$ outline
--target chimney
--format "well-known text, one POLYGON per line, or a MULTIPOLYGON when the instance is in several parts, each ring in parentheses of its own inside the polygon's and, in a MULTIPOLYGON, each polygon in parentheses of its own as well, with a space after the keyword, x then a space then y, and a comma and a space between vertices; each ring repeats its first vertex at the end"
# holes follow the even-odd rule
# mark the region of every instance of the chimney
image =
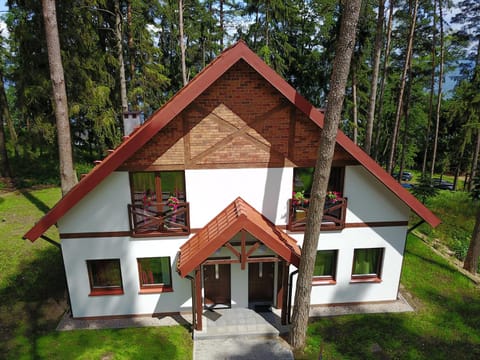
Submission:
POLYGON ((130 111, 123 113, 124 137, 125 136, 127 136, 131 134, 135 128, 139 127, 143 122, 143 118, 140 111, 130 111))

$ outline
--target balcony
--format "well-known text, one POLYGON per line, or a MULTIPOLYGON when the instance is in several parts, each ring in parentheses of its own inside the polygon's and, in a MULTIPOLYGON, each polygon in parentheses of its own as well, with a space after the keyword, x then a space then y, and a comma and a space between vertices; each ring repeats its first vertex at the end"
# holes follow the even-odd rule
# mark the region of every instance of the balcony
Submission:
POLYGON ((190 232, 189 217, 189 203, 185 202, 179 202, 174 208, 166 202, 151 202, 148 206, 128 205, 128 209, 130 222, 130 228, 134 236, 169 236, 188 235, 190 232))
MULTIPOLYGON (((338 198, 333 202, 326 200, 323 213, 321 230, 341 230, 345 227, 345 223, 347 204, 347 198, 338 198)), ((289 199, 289 220, 287 226, 287 230, 294 232, 298 231, 299 232, 305 231, 306 219, 307 221, 308 203, 304 202, 300 203, 294 199, 289 199)))

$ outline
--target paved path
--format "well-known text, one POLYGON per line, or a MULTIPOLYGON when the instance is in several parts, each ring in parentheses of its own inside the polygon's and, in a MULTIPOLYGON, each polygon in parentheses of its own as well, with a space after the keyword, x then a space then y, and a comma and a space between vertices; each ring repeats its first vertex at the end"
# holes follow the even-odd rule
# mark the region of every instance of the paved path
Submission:
POLYGON ((194 345, 193 360, 293 360, 294 358, 291 350, 288 344, 280 337, 275 338, 253 337, 229 337, 221 339, 195 340, 194 345))

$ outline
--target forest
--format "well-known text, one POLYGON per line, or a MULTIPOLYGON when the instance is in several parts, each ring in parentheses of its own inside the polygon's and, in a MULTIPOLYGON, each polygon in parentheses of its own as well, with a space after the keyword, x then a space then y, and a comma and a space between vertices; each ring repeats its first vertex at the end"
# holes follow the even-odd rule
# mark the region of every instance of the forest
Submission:
MULTIPOLYGON (((122 115, 125 110, 138 111, 146 119, 207 65, 225 48, 241 39, 316 107, 325 107, 329 88, 329 80, 341 15, 341 1, 327 0, 246 1, 226 0, 66 0, 56 2, 57 17, 68 104, 75 167, 79 175, 88 171, 95 160, 102 159, 109 149, 115 148, 122 140, 122 115)), ((466 186, 472 186, 470 179, 475 178, 480 148, 480 3, 475 0, 376 0, 363 0, 340 128, 391 173, 413 168, 425 175, 447 174, 466 177, 466 186)), ((8 10, 1 15, 5 24, 1 35, 0 72, 0 101, 2 120, 0 128, 0 174, 25 182, 58 182, 58 149, 53 98, 41 1, 32 0, 7 0, 8 10)))

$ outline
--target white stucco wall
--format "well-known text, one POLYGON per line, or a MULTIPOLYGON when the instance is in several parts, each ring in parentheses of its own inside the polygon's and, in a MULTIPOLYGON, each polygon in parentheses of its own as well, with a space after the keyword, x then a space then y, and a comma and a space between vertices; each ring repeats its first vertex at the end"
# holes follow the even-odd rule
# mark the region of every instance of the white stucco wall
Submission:
POLYGON ((348 198, 348 209, 346 219, 346 223, 389 221, 407 221, 410 209, 378 180, 361 166, 347 166, 345 170, 344 191, 344 196, 348 198))
POLYGON ((288 200, 292 197, 293 174, 293 168, 263 168, 261 169, 222 169, 200 170, 189 170, 185 171, 187 197, 190 207, 192 228, 200 228, 204 226, 214 217, 235 199, 239 196, 276 224, 287 224, 288 200))
MULTIPOLYGON (((406 227, 383 227, 371 228, 366 227, 362 228, 353 228, 345 229, 340 232, 322 232, 319 239, 318 250, 338 250, 336 277, 336 285, 319 285, 313 286, 311 296, 311 304, 322 304, 381 301, 395 300, 397 296, 405 243, 406 227), (384 248, 381 283, 351 283, 354 250, 362 248, 384 248)), ((303 241, 303 234, 291 234, 301 245, 303 241)))
POLYGON ((154 313, 186 311, 191 308, 191 289, 190 280, 179 277, 175 270, 176 255, 180 246, 185 242, 187 238, 168 238, 168 240, 148 239, 134 239, 126 237, 118 238, 100 238, 66 239, 62 240, 62 249, 74 317, 106 316, 128 314, 150 314, 154 313), (113 259, 114 257, 120 259, 124 295, 89 296, 90 286, 86 261, 97 259, 113 259), (173 292, 168 292, 157 294, 139 294, 140 287, 137 263, 137 258, 170 256, 172 264, 172 278, 173 292))
POLYGON ((124 231, 130 231, 129 227, 128 210, 127 205, 131 203, 131 196, 128 172, 113 172, 81 200, 64 216, 58 221, 59 233, 103 232, 124 231))
MULTIPOLYGON (((126 237, 107 237, 103 238, 63 239, 62 246, 74 317, 80 317, 189 311, 191 307, 190 280, 181 278, 172 270, 173 292, 157 294, 139 294, 139 283, 136 259, 140 257, 170 256, 173 267, 179 247, 190 237, 173 238, 169 237, 141 239, 126 237), (89 296, 90 290, 86 260, 119 258, 121 262, 124 295, 89 296)), ((312 292, 312 304, 382 301, 395 299, 398 288, 406 230, 406 226, 347 228, 341 231, 322 232, 317 249, 338 249, 337 284, 314 286, 312 292), (384 248, 382 283, 350 283, 354 248, 384 248)), ((200 229, 239 196, 278 225, 287 224, 288 202, 292 195, 293 168, 277 169, 238 169, 186 170, 185 175, 187 200, 190 204, 191 229, 200 229)), ((131 201, 128 172, 114 172, 84 198, 59 221, 60 233, 129 231, 127 206, 131 201)), ((361 166, 348 166, 345 171, 344 196, 348 197, 347 223, 357 223, 391 221, 408 221, 409 208, 361 166)), ((237 264, 231 267, 232 285, 232 307, 248 307, 248 268, 243 272, 237 264)), ((304 234, 295 233, 290 235, 302 243, 304 234)))

